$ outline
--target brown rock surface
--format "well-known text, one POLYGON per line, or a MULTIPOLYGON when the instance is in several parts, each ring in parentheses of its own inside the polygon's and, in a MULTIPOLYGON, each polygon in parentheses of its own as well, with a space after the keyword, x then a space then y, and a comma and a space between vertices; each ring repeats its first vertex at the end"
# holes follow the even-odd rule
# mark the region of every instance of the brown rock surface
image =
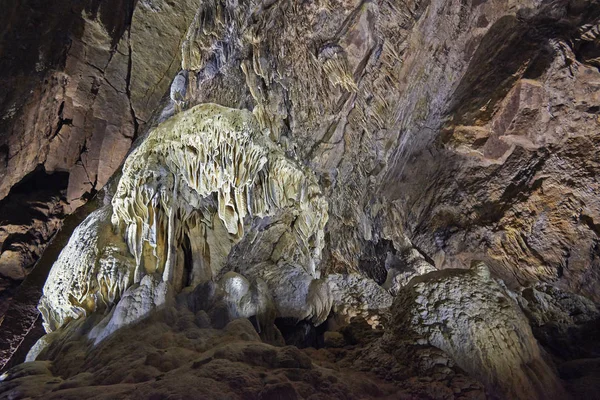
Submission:
POLYGON ((0 398, 27 397, 56 399, 63 398, 99 398, 112 397, 137 399, 170 397, 178 399, 199 398, 247 398, 251 399, 292 398, 336 398, 356 399, 385 398, 389 399, 412 398, 417 394, 422 398, 484 398, 484 392, 480 384, 463 375, 457 374, 448 369, 443 378, 420 379, 413 376, 393 357, 366 366, 363 358, 381 356, 384 352, 377 341, 366 347, 364 342, 353 348, 299 350, 292 346, 274 346, 261 342, 251 323, 244 319, 232 321, 222 329, 196 324, 194 316, 186 307, 167 307, 141 323, 121 330, 94 348, 86 337, 90 324, 75 323, 67 336, 55 341, 38 356, 38 361, 23 364, 11 370, 0 386, 0 398), (384 373, 386 364, 396 366, 384 373))
MULTIPOLYGON (((467 66, 450 87, 439 82, 437 97, 448 106, 442 106, 444 120, 431 113, 422 123, 407 129, 406 137, 412 144, 399 153, 398 164, 388 172, 387 194, 398 208, 408 235, 422 250, 435 259, 437 266, 459 266, 476 257, 485 258, 494 272, 514 286, 540 281, 553 283, 573 292, 583 294, 598 301, 598 231, 596 227, 600 206, 596 198, 598 167, 598 69, 582 58, 581 49, 596 45, 581 40, 580 27, 599 17, 597 3, 557 1, 535 8, 523 8, 514 15, 491 19, 488 10, 492 3, 482 4, 472 11, 478 23, 471 28, 478 33, 471 37, 466 32, 460 33, 444 59, 448 61, 459 47, 467 66), (439 137, 436 129, 444 124, 439 137)), ((442 61, 439 65, 457 65, 442 61)))
POLYGON ((197 7, 197 2, 177 3, 174 10, 167 2, 155 2, 155 10, 146 3, 133 11, 133 1, 116 0, 102 3, 57 1, 40 6, 34 1, 23 1, 0 17, 4 31, 0 43, 0 55, 3 61, 0 71, 0 83, 4 89, 0 95, 0 200, 4 199, 0 214, 0 273, 1 287, 0 317, 9 304, 8 299, 17 286, 29 272, 52 237, 60 227, 63 216, 81 205, 105 184, 122 162, 136 135, 158 104, 178 68, 180 43, 191 18, 181 18, 197 7), (65 177, 68 183, 47 184, 51 193, 38 194, 25 178, 41 169, 49 174, 65 177), (8 191, 19 182, 24 189, 18 194, 8 191), (154 56, 170 52, 172 59, 154 56))

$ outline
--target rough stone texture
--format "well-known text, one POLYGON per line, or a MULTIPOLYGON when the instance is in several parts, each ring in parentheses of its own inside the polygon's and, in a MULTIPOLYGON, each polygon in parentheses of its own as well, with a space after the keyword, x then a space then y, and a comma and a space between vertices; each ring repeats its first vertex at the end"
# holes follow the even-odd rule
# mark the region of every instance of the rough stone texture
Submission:
MULTIPOLYGON (((194 178, 196 144, 169 148, 184 155, 160 158, 147 144, 163 145, 155 137, 138 143, 138 163, 152 168, 136 170, 165 178, 164 169, 190 178, 189 198, 204 197, 157 219, 151 211, 180 187, 161 181, 170 191, 151 191, 144 179, 135 179, 114 198, 122 202, 116 223, 128 239, 140 277, 158 272, 176 291, 198 282, 170 272, 215 265, 214 286, 206 282, 196 288, 226 292, 215 308, 193 318, 205 327, 207 316, 223 328, 234 314, 259 313, 256 304, 271 297, 283 315, 327 321, 328 330, 340 313, 365 315, 371 334, 353 332, 343 339, 357 344, 356 335, 372 339, 346 358, 348 368, 361 368, 401 383, 410 395, 442 398, 482 396, 481 385, 465 375, 474 375, 495 392, 521 397, 541 397, 537 377, 552 389, 556 379, 516 304, 503 286, 462 271, 441 274, 439 286, 454 289, 448 294, 431 289, 432 297, 449 298, 448 304, 432 304, 424 320, 455 316, 454 320, 425 327, 420 320, 409 326, 400 318, 379 325, 371 314, 384 317, 389 294, 414 295, 414 276, 433 270, 466 266, 473 259, 481 259, 516 292, 522 293, 520 304, 534 326, 533 334, 548 348, 557 364, 569 358, 559 352, 563 338, 577 357, 594 356, 593 346, 571 346, 577 339, 595 333, 592 307, 577 295, 600 300, 598 236, 599 89, 598 2, 590 0, 384 1, 323 0, 310 2, 276 1, 140 1, 108 22, 102 6, 60 29, 77 34, 63 68, 53 68, 48 90, 37 93, 29 108, 42 107, 40 119, 26 117, 38 111, 16 107, 15 118, 47 128, 62 120, 59 137, 71 138, 63 161, 55 150, 35 135, 10 134, 11 140, 33 146, 15 157, 15 144, 0 145, 0 158, 24 175, 43 159, 47 170, 70 170, 67 200, 102 184, 130 145, 133 134, 162 121, 168 126, 187 114, 178 109, 210 102, 253 117, 256 127, 280 157, 289 161, 328 203, 328 223, 314 242, 294 220, 308 203, 301 202, 255 218, 240 212, 251 198, 228 188, 211 199, 194 178), (173 222, 187 218, 188 206, 219 217, 206 222, 207 231, 190 231, 187 241, 173 222), (181 67, 189 71, 185 99, 167 99, 169 85, 181 67), (541 282, 560 288, 568 299, 548 288, 535 302, 522 288, 541 282), (394 331, 425 336, 433 334, 430 345, 401 340, 394 331), (55 100, 63 87, 77 104, 55 100), (591 317, 584 322, 564 315, 579 311, 591 317), (206 235, 209 250, 188 239, 206 235), (133 193, 160 193, 160 197, 138 198, 133 193), (487 327, 472 319, 464 309, 488 322, 487 327), (260 280, 269 287, 269 296, 261 297, 260 280), (184 261, 176 270, 167 254, 184 261), (380 339, 374 333, 382 325, 389 329, 380 339), (159 234, 157 221, 172 228, 159 234), (481 346, 485 363, 473 356, 481 346), (532 369, 522 368, 520 361, 532 361, 532 369), (118 140, 117 152, 104 151, 118 140), (453 328, 446 338, 441 327, 453 328), (156 111, 162 97, 166 106, 156 111), (471 308, 479 304, 486 313, 471 308), (506 375, 508 382, 494 383, 506 375)), ((345 360, 339 349, 318 349, 310 357, 345 360)), ((271 387, 262 396, 295 396, 288 384, 271 387)), ((319 332, 305 319, 296 325, 301 340, 319 332)), ((568 360, 563 375, 582 380, 576 360, 568 360)), ((95 325, 107 316, 100 310, 77 323, 95 325)), ((293 179, 274 191, 299 193, 293 179)), ((56 335, 58 342, 77 328, 70 324, 56 335)), ((228 167, 248 164, 221 160, 215 165, 228 167)), ((170 140, 172 130, 154 130, 170 140)), ((2 25, 7 32, 18 32, 11 23, 2 25)), ((229 156, 233 147, 218 148, 229 156)), ((6 64, 16 68, 22 59, 6 64)), ((219 175, 213 171, 200 179, 219 175)), ((577 384, 567 386, 577 394, 577 384)))
POLYGON ((332 309, 338 317, 342 317, 349 320, 357 316, 368 318, 371 313, 376 313, 391 306, 392 298, 387 291, 373 281, 358 274, 354 273, 345 275, 335 274, 328 275, 327 279, 331 292, 333 308, 332 309))
POLYGON ((509 292, 490 277, 489 269, 482 262, 475 262, 469 271, 450 269, 430 273, 413 279, 398 295, 393 304, 394 332, 398 340, 414 340, 415 344, 434 346, 448 354, 457 364, 486 385, 492 397, 509 398, 561 399, 567 396, 558 378, 543 358, 526 318, 509 292))
MULTIPOLYGON (((219 282, 219 289, 230 314, 235 317, 261 317, 268 312, 287 318, 310 319, 318 326, 328 318, 332 303, 328 282, 320 279, 319 265, 323 243, 323 229, 327 220, 327 202, 323 199, 314 178, 289 158, 260 131, 251 113, 210 104, 197 106, 171 118, 154 129, 127 158, 111 203, 90 214, 74 232, 49 274, 39 306, 47 334, 55 331, 72 321, 95 314, 107 314, 90 335, 98 343, 118 329, 144 318, 176 292, 213 279, 225 272, 219 282), (245 234, 245 222, 254 220, 272 222, 271 217, 287 215, 283 233, 276 229, 262 229, 263 237, 251 237, 252 248, 270 248, 269 261, 261 260, 255 263, 247 256, 242 259, 241 275, 227 270, 229 264, 215 256, 225 248, 224 257, 245 234), (250 283, 244 276, 252 278, 256 287, 250 292, 250 283)), ((368 299, 376 290, 360 295, 364 288, 357 284, 339 303, 346 301, 351 308, 362 309, 363 303, 372 309, 387 307, 391 301, 385 292, 373 283, 381 295, 368 299)))
POLYGON ((7 63, 2 78, 11 89, 3 93, 3 133, 1 137, 5 160, 1 167, 0 200, 6 196, 10 187, 38 165, 43 164, 47 171, 66 171, 70 173, 68 201, 76 201, 87 192, 101 188, 121 163, 130 146, 138 125, 147 121, 161 99, 180 63, 180 44, 192 18, 188 16, 199 6, 197 1, 170 3, 164 1, 142 2, 134 9, 129 1, 116 0, 97 4, 81 2, 71 8, 68 2, 56 2, 41 9, 29 2, 23 2, 5 17, 9 33, 18 37, 23 21, 41 19, 51 33, 59 32, 55 38, 39 29, 24 41, 8 35, 4 38, 7 63), (26 104, 22 94, 30 91, 34 94, 26 104), (19 48, 10 41, 22 43, 28 51, 19 48), (44 80, 26 79, 29 73, 44 80), (32 53, 18 56, 12 52, 32 53), (165 57, 155 57, 159 53, 165 57))
MULTIPOLYGON (((0 202, 0 263, 0 278, 3 286, 8 286, 9 290, 0 291, 2 297, 9 295, 15 282, 21 281, 27 274, 44 249, 45 245, 61 226, 64 213, 65 199, 67 181, 65 174, 48 175, 39 169, 18 186, 13 187, 10 198, 0 202)), ((2 316, 9 303, 5 297, 0 303, 0 316, 2 316)))
POLYGON ((388 253, 386 260, 387 277, 382 286, 395 295, 401 288, 408 284, 413 277, 425 274, 437 270, 430 262, 426 261, 422 255, 414 248, 408 248, 400 256, 394 255, 388 253))
POLYGON ((525 285, 529 282, 552 282, 566 289, 598 300, 598 278, 597 223, 600 207, 597 200, 598 148, 598 68, 584 57, 583 52, 598 45, 581 40, 580 27, 599 18, 598 2, 582 1, 551 1, 529 6, 502 16, 492 10, 493 2, 479 3, 464 13, 463 21, 473 21, 464 29, 458 24, 447 52, 438 52, 435 57, 414 56, 422 64, 434 59, 426 82, 436 83, 436 94, 422 104, 430 111, 417 126, 409 126, 405 135, 408 144, 395 158, 396 166, 389 171, 386 192, 399 209, 409 238, 436 261, 436 266, 460 266, 475 257, 486 259, 493 271, 512 286, 525 285), (443 78, 437 72, 442 65, 449 71, 443 78))
POLYGON ((138 1, 133 12, 129 39, 130 53, 130 86, 129 90, 132 110, 141 124, 148 122, 152 116, 175 76, 181 67, 181 46, 187 31, 202 1, 198 0, 167 1, 163 0, 138 1))
POLYGON ((365 357, 380 357, 384 352, 379 343, 373 343, 367 348, 364 342, 354 347, 299 350, 292 346, 272 346, 262 342, 250 322, 244 319, 236 320, 225 325, 223 329, 216 329, 205 323, 197 325, 198 318, 184 306, 176 308, 169 306, 134 326, 123 328, 94 348, 86 338, 90 324, 76 322, 69 334, 39 353, 37 361, 24 364, 11 370, 0 384, 0 398, 28 397, 39 398, 122 398, 141 399, 170 396, 177 399, 198 398, 270 399, 275 398, 317 399, 322 398, 368 399, 373 398, 394 399, 413 398, 417 394, 422 398, 442 399, 461 398, 482 399, 486 396, 481 384, 448 368, 444 378, 419 379, 413 376, 392 356, 389 363, 395 367, 387 370, 387 376, 382 374, 389 361, 384 356, 378 363, 361 364, 365 357))
POLYGON ((545 284, 539 284, 531 287, 523 288, 518 299, 520 305, 530 321, 534 334, 541 344, 546 347, 551 354, 558 358, 558 362, 582 358, 600 357, 600 312, 595 304, 588 299, 556 288, 545 284))
POLYGON ((47 332, 54 331, 71 320, 115 305, 125 291, 133 282, 134 261, 121 237, 113 233, 110 219, 112 208, 108 205, 92 213, 76 228, 67 244, 56 261, 44 285, 44 294, 41 299, 39 308, 44 318, 44 326, 47 332))
POLYGON ((50 3, 27 0, 11 7, 0 18, 1 31, 0 54, 3 61, 0 67, 0 83, 3 89, 0 95, 0 200, 4 199, 0 217, 0 262, 4 271, 0 283, 1 293, 0 316, 9 305, 9 300, 16 287, 29 272, 52 237, 60 227, 62 218, 84 202, 105 184, 122 162, 134 139, 157 106, 180 62, 180 45, 198 2, 178 2, 174 6, 165 1, 141 2, 134 8, 135 1, 125 0, 68 2, 63 0, 50 3), (54 184, 53 191, 41 193, 28 189, 26 194, 8 193, 15 184, 27 185, 28 174, 34 174, 41 169, 50 174, 67 175, 67 183, 54 184), (159 53, 172 56, 172 61, 155 55, 159 53), (8 209, 6 204, 19 205, 8 209))
POLYGON ((75 229, 85 218, 92 211, 98 207, 98 201, 93 199, 74 213, 65 218, 61 229, 54 237, 41 256, 35 267, 20 286, 14 292, 13 299, 3 316, 0 340, 0 364, 3 368, 9 365, 14 365, 25 359, 24 350, 34 342, 38 340, 43 332, 38 304, 47 275, 75 229))

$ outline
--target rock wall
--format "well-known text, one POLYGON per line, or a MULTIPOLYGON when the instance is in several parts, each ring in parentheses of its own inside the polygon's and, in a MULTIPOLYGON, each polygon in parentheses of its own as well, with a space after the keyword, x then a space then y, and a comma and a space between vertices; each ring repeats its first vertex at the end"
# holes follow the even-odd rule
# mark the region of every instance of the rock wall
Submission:
MULTIPOLYGON (((585 54, 598 44, 585 33, 597 22, 600 11, 596 3, 584 1, 555 1, 521 8, 514 14, 489 14, 490 1, 473 6, 465 16, 473 21, 468 30, 457 33, 454 43, 436 64, 456 72, 458 65, 463 66, 451 87, 436 93, 441 103, 428 104, 428 110, 442 110, 438 116, 431 112, 421 123, 407 131, 407 140, 414 144, 405 148, 395 158, 397 165, 389 171, 386 192, 399 209, 408 236, 440 266, 462 266, 473 258, 486 259, 493 271, 514 286, 540 281, 553 283, 598 300, 597 272, 598 258, 596 221, 599 209, 596 197, 598 110, 598 65, 585 54)), ((446 88, 443 79, 431 77, 442 88, 446 88)))
MULTIPOLYGON (((41 307, 49 335, 37 344, 35 354, 61 365, 60 347, 73 334, 81 341, 81 358, 97 353, 87 339, 99 346, 177 299, 205 290, 211 300, 190 300, 194 314, 199 303, 221 329, 227 316, 252 319, 263 341, 280 345, 282 340, 320 344, 322 329, 340 329, 355 317, 384 332, 350 355, 312 354, 344 361, 342 366, 382 376, 411 394, 437 397, 484 396, 483 385, 491 397, 543 398, 548 387, 559 397, 565 393, 553 367, 570 358, 559 351, 564 340, 576 358, 591 356, 600 289, 598 238, 599 204, 597 200, 600 49, 598 29, 600 6, 593 0, 382 1, 322 0, 314 2, 201 0, 177 2, 142 0, 132 3, 95 3, 58 7, 46 20, 25 3, 6 15, 6 52, 11 60, 1 72, 10 90, 0 100, 4 115, 0 141, 0 209, 20 198, 16 183, 29 173, 69 175, 43 196, 46 212, 19 225, 3 221, 0 274, 21 280, 59 226, 61 218, 106 184, 129 151, 129 157, 106 190, 107 205, 83 223, 58 259, 45 288, 41 307), (27 59, 15 52, 21 34, 14 21, 36 21, 58 35, 25 39, 27 59), (484 260, 494 278, 485 273, 464 270, 474 260, 484 260), (572 312, 588 315, 583 321, 564 317, 572 312), (415 382, 422 378, 433 383, 431 389, 415 382), (372 367, 378 356, 386 367, 372 367), (537 341, 551 353, 546 358, 537 341)), ((337 349, 354 340, 351 334, 329 333, 326 340, 337 349)), ((569 365, 566 374, 575 377, 577 368, 569 365)))
POLYGON ((138 3, 128 0, 117 0, 108 2, 87 1, 73 4, 64 0, 43 5, 36 1, 23 1, 1 16, 3 29, 0 51, 3 62, 0 68, 0 78, 3 89, 0 98, 0 199, 3 203, 0 220, 0 275, 3 300, 0 310, 8 308, 10 295, 28 273, 59 228, 65 215, 75 210, 103 187, 122 162, 136 136, 141 132, 161 100, 180 64, 180 44, 199 2, 179 2, 173 6, 162 1, 138 3), (44 173, 57 182, 38 194, 29 186, 26 194, 11 189, 18 183, 27 187, 32 179, 44 179, 44 173), (20 203, 17 209, 10 205, 20 203), (166 57, 154 57, 160 53, 166 57))

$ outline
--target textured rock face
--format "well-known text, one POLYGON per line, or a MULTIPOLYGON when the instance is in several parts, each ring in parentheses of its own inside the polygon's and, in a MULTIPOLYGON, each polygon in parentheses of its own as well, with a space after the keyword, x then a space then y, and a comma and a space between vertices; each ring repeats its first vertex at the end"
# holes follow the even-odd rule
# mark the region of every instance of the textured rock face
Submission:
MULTIPOLYGON (((132 143, 158 105, 180 63, 180 42, 199 2, 179 2, 172 6, 163 1, 143 2, 134 8, 133 1, 115 0, 107 2, 84 1, 73 5, 67 0, 41 6, 31 1, 24 1, 2 16, 3 35, 0 47, 3 61, 0 73, 3 91, 0 97, 0 199, 15 203, 19 196, 8 194, 11 188, 34 170, 42 168, 48 173, 68 174, 66 187, 56 187, 55 195, 60 199, 62 209, 22 228, 26 230, 39 229, 39 223, 46 225, 44 236, 24 246, 33 249, 15 249, 7 244, 0 249, 4 262, 14 264, 13 270, 22 270, 20 277, 12 273, 14 281, 3 281, 10 291, 26 275, 59 227, 62 214, 72 212, 104 185, 122 162, 132 143), (158 52, 166 57, 154 57, 158 52)), ((35 193, 20 199, 33 204, 19 213, 36 213, 36 208, 56 209, 57 201, 50 199, 36 199, 35 193)), ((2 218, 0 229, 11 230, 11 223, 2 218)))
MULTIPOLYGON (((599 12, 597 3, 584 1, 552 1, 524 7, 514 15, 491 19, 488 9, 493 3, 488 2, 477 6, 468 14, 477 24, 455 35, 455 43, 438 63, 454 70, 457 65, 469 65, 449 88, 439 77, 437 99, 443 103, 443 119, 431 113, 408 136, 414 145, 404 148, 402 160, 387 176, 391 178, 402 172, 401 177, 388 185, 389 200, 396 198, 411 239, 440 265, 460 266, 474 257, 485 258, 494 272, 514 286, 540 281, 553 282, 568 290, 598 299, 597 221, 599 206, 595 196, 598 170, 598 68, 584 53, 598 44, 583 38, 586 24, 596 24, 599 12)), ((429 106, 435 110, 439 102, 429 106)))
POLYGON ((0 81, 3 89, 0 95, 0 198, 7 204, 18 204, 18 209, 2 206, 0 219, 0 263, 2 267, 0 316, 10 304, 9 300, 22 280, 29 272, 61 225, 62 218, 79 206, 104 185, 122 162, 134 139, 156 108, 180 62, 180 43, 199 2, 178 2, 173 6, 164 1, 142 2, 136 6, 130 0, 115 0, 106 2, 84 1, 73 4, 68 1, 39 4, 35 1, 22 1, 0 17, 2 27, 0 81), (28 189, 26 195, 9 192, 14 185, 28 186, 32 176, 41 170, 50 175, 50 180, 62 180, 49 192, 41 193, 28 189))
MULTIPOLYGON (((596 357, 600 276, 598 272, 598 193, 599 33, 600 5, 592 0, 384 1, 149 1, 78 4, 58 30, 60 40, 41 39, 30 46, 65 50, 51 63, 43 53, 28 52, 29 71, 14 75, 23 59, 13 58, 3 72, 12 90, 0 102, 6 110, 0 144, 0 196, 40 163, 43 174, 64 172, 69 178, 45 199, 48 211, 39 222, 22 223, 1 246, 0 273, 21 278, 49 238, 64 214, 106 183, 137 136, 141 136, 106 193, 108 201, 75 231, 48 279, 40 305, 49 334, 39 341, 29 359, 50 360, 50 367, 37 362, 10 377, 1 391, 9 396, 21 390, 47 395, 29 382, 46 382, 59 392, 77 387, 77 395, 92 396, 94 385, 109 385, 115 396, 131 396, 131 382, 144 381, 143 396, 194 393, 195 385, 172 388, 176 376, 205 378, 220 342, 206 339, 224 334, 188 331, 191 321, 201 329, 255 324, 246 334, 269 345, 238 344, 214 357, 235 396, 255 398, 334 397, 384 397, 475 398, 490 397, 541 398, 564 395, 553 362, 573 393, 582 394, 578 382, 594 378, 581 373, 581 358, 596 357), (300 345, 331 346, 324 350, 306 350, 312 359, 351 376, 357 370, 378 380, 379 393, 346 380, 331 390, 322 390, 321 374, 269 381, 279 359, 283 340, 300 345), (105 374, 91 380, 101 350, 129 351, 112 338, 131 338, 140 327, 159 330, 176 356, 151 355, 148 363, 156 370, 122 374, 121 367, 134 371, 142 363, 136 354, 117 367, 107 354, 105 374), (251 366, 254 358, 268 360, 259 383, 251 366), (491 269, 458 270, 475 259, 485 260, 491 269), (38 65, 45 83, 24 83, 38 65), (13 103, 33 87, 32 103, 13 103), (31 226, 44 232, 33 241, 19 232, 32 232, 31 226), (163 315, 175 301, 179 307, 177 318, 163 315), (192 355, 187 340, 198 339, 192 355), (537 340, 551 355, 545 358, 537 340), (73 342, 78 351, 65 352, 73 342)), ((2 18, 29 21, 26 3, 2 18)), ((145 336, 136 351, 145 354, 152 337, 145 336)), ((17 35, 14 23, 6 23, 6 32, 17 35)))
MULTIPOLYGON (((64 198, 67 183, 65 174, 48 175, 39 170, 31 175, 21 184, 13 188, 10 198, 0 202, 0 211, 2 223, 0 229, 0 247, 2 251, 0 255, 0 274, 3 283, 8 284, 7 280, 20 281, 29 273, 29 268, 40 255, 44 248, 44 244, 49 240, 61 225, 65 206, 64 198)), ((2 308, 8 305, 8 302, 2 302, 2 308)), ((8 294, 2 290, 1 295, 8 294)), ((5 314, 1 310, 0 315, 5 314)))
MULTIPOLYGON (((203 309, 194 313, 183 304, 157 312, 137 325, 121 329, 94 348, 86 338, 89 327, 77 320, 67 337, 55 341, 37 356, 37 361, 23 364, 10 371, 0 385, 1 396, 9 396, 57 399, 71 396, 78 398, 140 398, 169 397, 178 399, 197 398, 240 398, 262 399, 343 398, 354 399, 385 398, 389 399, 423 397, 442 399, 455 396, 476 399, 486 398, 481 384, 461 374, 449 372, 441 379, 419 380, 406 373, 401 361, 385 356, 385 351, 376 339, 368 348, 365 342, 357 342, 353 348, 330 348, 301 350, 292 346, 274 346, 263 343, 249 320, 237 320, 220 325, 218 316, 209 317, 203 309), (394 366, 388 370, 382 366, 394 366)), ((361 326, 355 326, 355 337, 360 338, 361 326)), ((366 331, 375 332, 367 324, 366 331)))
POLYGON ((113 234, 110 221, 111 206, 105 206, 90 215, 73 233, 69 242, 58 258, 49 275, 44 288, 44 295, 40 301, 40 310, 44 318, 44 326, 47 332, 52 332, 72 319, 76 319, 89 313, 113 306, 123 293, 133 282, 134 259, 129 253, 124 241, 117 235, 113 234))
POLYGON ((509 292, 490 277, 490 273, 486 265, 477 261, 470 270, 448 270, 433 272, 413 279, 409 285, 399 292, 393 307, 395 334, 399 340, 414 340, 417 344, 434 346, 444 351, 463 369, 486 384, 492 396, 502 398, 564 398, 566 394, 554 372, 545 362, 526 318, 509 292))
MULTIPOLYGON (((274 306, 279 316, 313 320, 317 324, 324 322, 331 308, 328 282, 320 280, 319 266, 323 244, 323 229, 327 220, 327 206, 313 177, 304 171, 264 136, 249 112, 207 104, 192 108, 159 125, 127 159, 111 204, 91 214, 75 231, 50 272, 39 307, 48 333, 56 330, 74 319, 114 309, 93 335, 99 341, 120 327, 128 325, 146 316, 177 290, 216 279, 227 264, 227 257, 232 247, 244 237, 244 222, 270 220, 277 216, 286 220, 285 230, 264 228, 262 237, 252 237, 253 246, 259 249, 254 255, 268 258, 254 261, 245 256, 239 271, 267 286, 273 294, 274 306), (263 241, 275 241, 276 248, 262 255, 263 241)), ((239 316, 250 317, 262 312, 251 296, 245 299, 248 283, 244 277, 225 279, 221 279, 226 301, 241 311, 248 303, 255 304, 254 313, 238 312, 239 316)), ((357 309, 368 301, 363 297, 349 307, 357 309)), ((371 307, 386 306, 373 299, 371 307)))
POLYGON ((600 332, 600 312, 595 304, 588 299, 544 284, 539 284, 532 287, 523 288, 518 300, 523 310, 529 319, 535 336, 551 353, 560 360, 570 360, 582 358, 590 358, 600 356, 597 344, 598 333, 600 332))

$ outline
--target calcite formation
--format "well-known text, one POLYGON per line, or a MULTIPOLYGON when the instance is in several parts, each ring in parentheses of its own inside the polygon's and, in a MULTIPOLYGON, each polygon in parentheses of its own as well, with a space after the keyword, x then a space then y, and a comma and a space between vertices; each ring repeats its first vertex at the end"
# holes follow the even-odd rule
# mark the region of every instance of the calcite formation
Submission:
MULTIPOLYGON (((8 397, 28 396, 125 397, 204 397, 213 384, 219 394, 251 398, 369 397, 412 398, 540 398, 565 396, 563 385, 577 398, 592 398, 597 390, 600 282, 599 120, 600 108, 600 4, 595 0, 452 0, 360 1, 217 0, 57 1, 36 8, 23 1, 0 17, 0 83, 0 179, 0 215, 22 200, 27 218, 0 218, 0 287, 8 298, 59 226, 63 217, 103 187, 105 204, 76 231, 55 264, 40 305, 49 334, 40 340, 27 359, 38 360, 7 375, 0 392, 8 397), (45 198, 23 188, 54 173, 60 178, 45 198), (316 348, 301 351, 319 366, 311 368, 299 351, 277 348, 285 343, 316 348), (240 343, 225 332, 238 332, 245 341, 265 343, 240 343), (479 264, 467 271, 472 260, 483 260, 489 269, 479 264), (323 370, 343 371, 351 381, 323 370)), ((19 312, 37 302, 43 274, 28 276, 34 290, 15 293, 16 303, 0 328, 0 358, 16 350, 23 336, 1 340, 8 333, 33 329, 36 315, 18 318, 19 312)), ((53 241, 47 265, 62 245, 53 241)))
POLYGON ((44 295, 40 301, 39 308, 44 319, 44 326, 47 332, 51 332, 59 328, 72 319, 76 319, 96 311, 103 311, 114 305, 125 291, 133 282, 134 260, 120 236, 113 233, 113 229, 110 219, 112 208, 108 205, 92 213, 73 233, 69 242, 58 258, 50 272, 44 288, 44 295))
MULTIPOLYGON (((0 79, 3 90, 0 96, 0 202, 0 255, 0 321, 18 287, 29 273, 61 226, 62 220, 92 197, 121 165, 135 138, 144 131, 144 127, 158 106, 180 64, 180 44, 198 6, 199 0, 171 2, 160 0, 133 3, 119 0, 99 3, 84 0, 76 3, 62 0, 46 4, 21 3, 0 17, 2 25, 6 27, 0 40, 1 58, 0 79), (51 191, 41 196, 34 178, 40 176, 52 184, 51 191), (10 204, 19 204, 18 213, 4 207, 10 204), (27 192, 19 194, 18 186, 24 186, 27 192), (13 238, 3 237, 6 232, 13 238)), ((33 309, 40 298, 35 294, 26 299, 27 304, 15 304, 12 311, 18 316, 22 307, 33 309)), ((22 337, 11 337, 13 330, 5 326, 0 333, 0 342, 21 342, 22 337)))
POLYGON ((563 399, 566 394, 553 370, 544 359, 525 316, 519 308, 513 294, 503 285, 490 276, 490 271, 484 263, 478 261, 473 263, 470 270, 457 270, 451 269, 433 272, 415 278, 397 294, 393 307, 395 336, 400 340, 413 340, 415 344, 433 346, 444 351, 463 369, 486 384, 492 396, 502 398, 528 398, 545 399, 550 398, 563 399))
MULTIPOLYGON (((40 305, 47 333, 53 331, 69 321, 99 311, 109 310, 110 314, 92 335, 98 342, 118 328, 140 319, 167 300, 168 288, 178 291, 185 287, 216 279, 225 265, 225 258, 232 247, 243 238, 247 220, 268 218, 284 209, 291 217, 288 245, 280 250, 270 264, 247 265, 242 272, 259 279, 257 289, 268 297, 267 283, 275 295, 276 307, 280 315, 314 319, 317 324, 325 320, 331 308, 328 284, 319 280, 319 266, 323 244, 323 230, 327 220, 327 205, 314 178, 269 141, 258 127, 251 113, 208 104, 198 106, 175 116, 155 129, 126 160, 112 203, 93 213, 77 228, 50 273, 40 305)), ((220 282, 226 300, 238 317, 248 317, 266 312, 271 298, 252 298, 247 281, 242 275, 225 275, 220 282)))
POLYGON ((214 255, 210 242, 219 242, 220 246, 234 245, 244 234, 244 218, 265 218, 280 209, 294 208, 293 233, 298 242, 279 258, 292 260, 295 256, 306 263, 302 266, 314 279, 319 277, 316 266, 320 261, 323 244, 323 229, 327 220, 327 203, 320 193, 319 187, 310 175, 265 138, 249 112, 229 109, 215 105, 200 105, 170 119, 153 131, 125 162, 123 173, 113 200, 113 224, 123 231, 129 247, 136 260, 135 282, 145 273, 163 272, 165 280, 179 279, 175 286, 182 285, 183 256, 177 257, 178 246, 188 239, 193 250, 190 282, 195 283, 215 277, 223 266, 214 255))
POLYGON ((378 318, 376 315, 380 310, 389 308, 392 303, 392 297, 388 292, 372 280, 366 278, 359 274, 350 274, 346 275, 336 274, 332 274, 327 277, 331 290, 333 309, 337 315, 349 321, 353 318, 358 316, 367 319, 371 319, 375 325, 378 318))

